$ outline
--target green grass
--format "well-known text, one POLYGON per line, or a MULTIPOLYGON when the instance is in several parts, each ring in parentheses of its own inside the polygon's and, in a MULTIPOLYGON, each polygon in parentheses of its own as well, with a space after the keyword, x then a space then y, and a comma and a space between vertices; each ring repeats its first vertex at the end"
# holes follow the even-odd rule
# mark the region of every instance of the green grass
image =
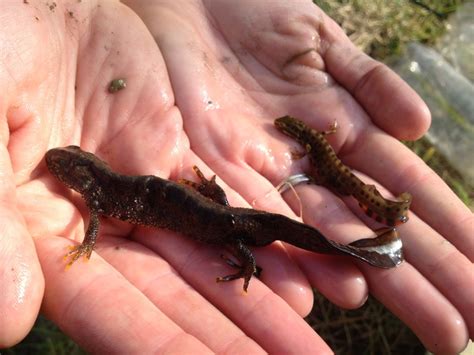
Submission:
POLYGON ((453 12, 463 1, 456 0, 440 1, 428 0, 412 1, 392 0, 388 1, 384 0, 314 0, 328 15, 338 22, 352 41, 362 50, 376 59, 382 60, 389 56, 401 53, 408 42, 416 41, 431 45, 441 35, 446 31, 444 23, 448 15, 453 12))
POLYGON ((56 325, 42 316, 39 316, 33 328, 27 337, 19 344, 11 348, 3 350, 0 350, 0 354, 5 355, 29 354, 42 355, 81 355, 86 353, 81 348, 68 337, 62 333, 56 325))
POLYGON ((457 171, 451 166, 446 158, 425 138, 420 138, 422 139, 412 142, 404 142, 408 147, 424 160, 426 164, 430 166, 447 184, 466 205, 472 210, 474 210, 474 187, 469 185, 457 171))
POLYGON ((416 355, 425 353, 425 349, 414 334, 396 317, 387 311, 385 307, 372 297, 369 298, 364 306, 356 310, 343 310, 327 301, 323 296, 315 293, 315 302, 313 310, 306 320, 328 344, 336 354, 355 354, 359 355, 380 354, 395 354, 416 355))

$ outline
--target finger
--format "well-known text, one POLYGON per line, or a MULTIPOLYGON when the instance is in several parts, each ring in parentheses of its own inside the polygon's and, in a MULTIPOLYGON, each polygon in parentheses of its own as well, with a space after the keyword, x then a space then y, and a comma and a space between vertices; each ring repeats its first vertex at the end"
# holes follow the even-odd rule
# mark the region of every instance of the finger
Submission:
POLYGON ((140 292, 95 254, 87 264, 78 261, 75 265, 66 271, 61 256, 70 242, 63 238, 49 237, 38 239, 36 244, 47 284, 43 306, 44 314, 59 326, 68 335, 88 351, 106 353, 145 353, 164 352, 187 353, 196 352, 211 353, 210 349, 195 338, 184 331, 161 312, 140 292))
MULTIPOLYGON (((414 233, 407 233, 407 228, 415 229, 417 224, 410 221, 399 230, 405 243, 404 250, 407 255, 407 262, 403 264, 413 263, 413 266, 396 268, 390 271, 385 271, 359 263, 368 279, 371 292, 377 297, 400 318, 413 329, 427 347, 438 352, 454 352, 462 350, 467 340, 466 324, 458 309, 464 313, 468 308, 472 308, 472 301, 465 287, 466 283, 470 281, 464 278, 464 288, 462 277, 451 275, 453 269, 472 274, 472 266, 453 259, 454 267, 436 264, 449 255, 449 248, 445 248, 445 253, 438 255, 439 259, 430 256, 430 244, 439 244, 432 238, 426 237, 427 233, 423 230, 419 230, 414 233), (453 292, 452 298, 460 297, 456 302, 452 302, 445 292, 453 292), (438 286, 444 281, 446 285, 442 287, 438 286), (439 275, 430 274, 435 270, 439 275), (419 262, 426 264, 418 267, 419 262), (459 291, 453 291, 454 287, 459 291)), ((317 226, 324 234, 331 236, 338 236, 342 239, 353 238, 355 234, 359 235, 360 224, 351 224, 351 219, 341 218, 339 210, 332 208, 322 208, 318 203, 317 194, 306 191, 312 187, 306 187, 305 193, 300 193, 300 197, 303 201, 304 222, 317 226), (352 234, 343 234, 348 228, 352 234)), ((331 196, 324 198, 325 204, 331 206, 331 196)), ((297 188, 300 192, 303 186, 297 188)), ((341 206, 343 211, 348 209, 341 206)))
MULTIPOLYGON (((368 294, 368 286, 362 273, 354 264, 354 260, 350 257, 340 257, 320 255, 310 252, 304 252, 300 250, 297 252, 293 251, 292 254, 300 267, 304 270, 312 286, 332 302, 342 308, 349 309, 360 307, 366 301, 368 294)), ((300 185, 296 187, 296 192, 301 202, 304 222, 317 228, 330 239, 346 244, 358 239, 373 235, 372 231, 368 230, 344 204, 344 203, 325 188, 313 185, 300 185)), ((293 209, 297 210, 299 206, 293 193, 288 192, 283 195, 293 209)))
POLYGON ((323 55, 328 73, 349 92, 350 92, 369 115, 375 124, 390 134, 400 139, 415 140, 426 132, 430 124, 431 118, 429 110, 426 105, 416 92, 396 74, 383 64, 374 60, 355 47, 346 36, 342 37, 339 32, 335 35, 331 29, 338 25, 325 15, 325 23, 328 29, 323 31, 324 39, 328 43, 323 55))
POLYGON ((258 353, 264 351, 252 339, 247 336, 217 309, 181 278, 179 274, 165 261, 147 248, 123 238, 116 238, 108 236, 100 240, 96 251, 109 262, 131 282, 167 316, 171 319, 181 328, 198 339, 216 353, 230 352, 235 353, 258 353))
POLYGON ((0 182, 0 293, 0 348, 8 347, 22 340, 31 328, 37 317, 44 289, 44 280, 33 241, 25 225, 23 218, 17 208, 15 188, 8 152, 3 145, 0 149, 0 168, 2 175, 0 182))
MULTIPOLYGON (((472 296, 472 288, 465 286, 474 284, 474 270, 473 265, 468 258, 464 255, 443 237, 423 221, 415 213, 410 213, 410 219, 408 223, 399 227, 399 232, 403 239, 405 257, 416 269, 420 273, 454 306, 464 319, 463 323, 466 323, 470 334, 474 334, 474 321, 470 315, 474 306, 474 299, 472 296)), ((348 201, 350 208, 355 211, 360 209, 354 201, 348 201)), ((378 190, 385 196, 389 196, 389 192, 378 185, 378 190)), ((367 177, 362 177, 367 183, 377 185, 377 183, 367 177)), ((367 221, 373 225, 372 221, 366 217, 367 221)))
POLYGON ((239 280, 216 284, 216 277, 232 273, 228 266, 219 258, 219 250, 198 246, 188 239, 170 232, 160 231, 145 231, 134 234, 134 238, 162 256, 172 265, 187 282, 202 294, 249 336, 259 344, 268 352, 283 352, 306 353, 310 352, 325 353, 330 351, 322 339, 306 324, 302 318, 289 307, 287 303, 271 291, 255 278, 251 280, 249 289, 247 294, 243 294, 242 288, 243 282, 239 280))
MULTIPOLYGON (((467 207, 462 203, 442 180, 419 158, 407 148, 393 138, 374 132, 369 132, 357 140, 353 147, 347 147, 351 154, 343 154, 345 161, 351 166, 370 175, 374 179, 381 182, 395 195, 408 190, 413 196, 411 208, 416 214, 434 229, 452 243, 473 262, 474 260, 474 244, 470 238, 474 225, 474 217, 467 207)), ((433 245, 435 249, 440 246, 433 245)))
POLYGON ((400 229, 400 233, 403 233, 404 241, 404 248, 407 260, 447 298, 456 308, 461 313, 468 328, 469 334, 474 335, 474 320, 472 316, 472 311, 474 307, 473 287, 474 283, 474 266, 462 253, 435 231, 424 223, 416 216, 411 216, 409 224, 400 229))
POLYGON ((371 293, 413 330, 427 349, 434 353, 458 353, 465 348, 469 337, 467 333, 466 326, 461 315, 443 295, 434 288, 432 284, 416 271, 410 264, 406 262, 396 269, 386 270, 377 270, 361 265, 368 280, 371 293))

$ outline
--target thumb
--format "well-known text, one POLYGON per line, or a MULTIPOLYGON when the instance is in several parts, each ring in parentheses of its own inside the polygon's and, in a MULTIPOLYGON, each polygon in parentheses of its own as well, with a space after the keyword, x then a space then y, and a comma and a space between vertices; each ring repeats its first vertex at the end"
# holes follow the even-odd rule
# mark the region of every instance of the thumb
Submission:
POLYGON ((8 149, 2 144, 0 150, 0 348, 10 347, 22 340, 30 330, 37 317, 44 291, 44 280, 34 244, 21 214, 17 207, 16 190, 8 149))

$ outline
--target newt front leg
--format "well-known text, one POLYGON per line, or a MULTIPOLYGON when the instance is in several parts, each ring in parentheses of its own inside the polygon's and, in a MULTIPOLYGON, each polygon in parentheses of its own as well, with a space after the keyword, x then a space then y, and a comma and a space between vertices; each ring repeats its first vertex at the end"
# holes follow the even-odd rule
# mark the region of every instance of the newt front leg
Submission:
POLYGON ((97 239, 100 224, 99 215, 95 210, 90 210, 90 219, 88 227, 83 241, 80 245, 72 246, 70 251, 64 256, 64 259, 69 261, 65 267, 68 268, 77 260, 82 256, 88 259, 90 259, 93 250, 97 239))
POLYGON ((216 182, 216 175, 213 175, 210 180, 206 178, 202 172, 197 166, 193 166, 194 171, 200 180, 200 182, 198 183, 185 179, 178 180, 178 182, 189 186, 194 189, 202 195, 209 198, 215 202, 225 206, 229 206, 228 200, 224 191, 216 182))

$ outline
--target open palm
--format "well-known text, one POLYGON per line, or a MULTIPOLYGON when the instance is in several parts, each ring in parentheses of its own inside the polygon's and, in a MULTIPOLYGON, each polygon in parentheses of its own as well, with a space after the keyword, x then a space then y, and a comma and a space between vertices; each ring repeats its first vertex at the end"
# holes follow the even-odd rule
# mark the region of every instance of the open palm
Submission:
MULTIPOLYGON (((300 318, 312 307, 311 284, 344 308, 362 305, 368 289, 411 327, 432 351, 460 351, 474 326, 468 315, 473 306, 468 287, 472 273, 473 247, 468 238, 473 216, 424 164, 392 137, 414 139, 425 131, 430 118, 425 107, 416 95, 390 71, 356 51, 338 27, 310 2, 188 2, 130 2, 135 13, 120 3, 70 2, 52 8, 40 3, 4 6, 16 16, 15 22, 2 24, 2 43, 6 43, 1 84, 6 95, 1 107, 7 116, 1 165, 8 183, 2 184, 2 216, 9 224, 2 247, 6 256, 3 275, 1 308, 0 329, 8 329, 1 341, 6 344, 20 337, 34 318, 43 293, 43 273, 45 281, 43 308, 45 314, 87 349, 109 351, 211 351, 256 352, 260 350, 289 352, 330 351, 324 343, 300 318), (255 251, 258 264, 263 267, 262 282, 252 279, 247 297, 242 297, 240 281, 217 285, 214 278, 228 273, 228 267, 219 258, 220 251, 167 231, 133 226, 110 219, 103 219, 97 251, 88 263, 77 262, 66 272, 61 257, 71 243, 66 237, 82 240, 87 210, 81 200, 61 186, 46 171, 42 158, 47 148, 75 144, 96 153, 118 171, 130 174, 152 174, 167 178, 193 178, 191 165, 198 165, 207 175, 218 174, 220 184, 226 188, 231 205, 246 206, 292 215, 290 195, 287 202, 271 189, 289 174, 306 169, 304 160, 292 164, 290 149, 295 144, 273 129, 273 118, 289 113, 324 131, 336 119, 340 128, 330 140, 346 163, 396 194, 405 190, 415 195, 410 223, 400 228, 408 262, 394 270, 379 270, 344 259, 316 255, 277 243, 255 251), (127 88, 111 95, 106 89, 115 78, 126 78, 127 88), (27 275, 15 283, 6 283, 15 272, 27 275), (33 235, 42 273, 30 239, 33 235), (21 282, 23 302, 18 302, 21 282)), ((359 211, 321 187, 297 187, 303 203, 303 221, 316 226, 331 239, 347 242, 372 234, 358 219, 359 211)))

